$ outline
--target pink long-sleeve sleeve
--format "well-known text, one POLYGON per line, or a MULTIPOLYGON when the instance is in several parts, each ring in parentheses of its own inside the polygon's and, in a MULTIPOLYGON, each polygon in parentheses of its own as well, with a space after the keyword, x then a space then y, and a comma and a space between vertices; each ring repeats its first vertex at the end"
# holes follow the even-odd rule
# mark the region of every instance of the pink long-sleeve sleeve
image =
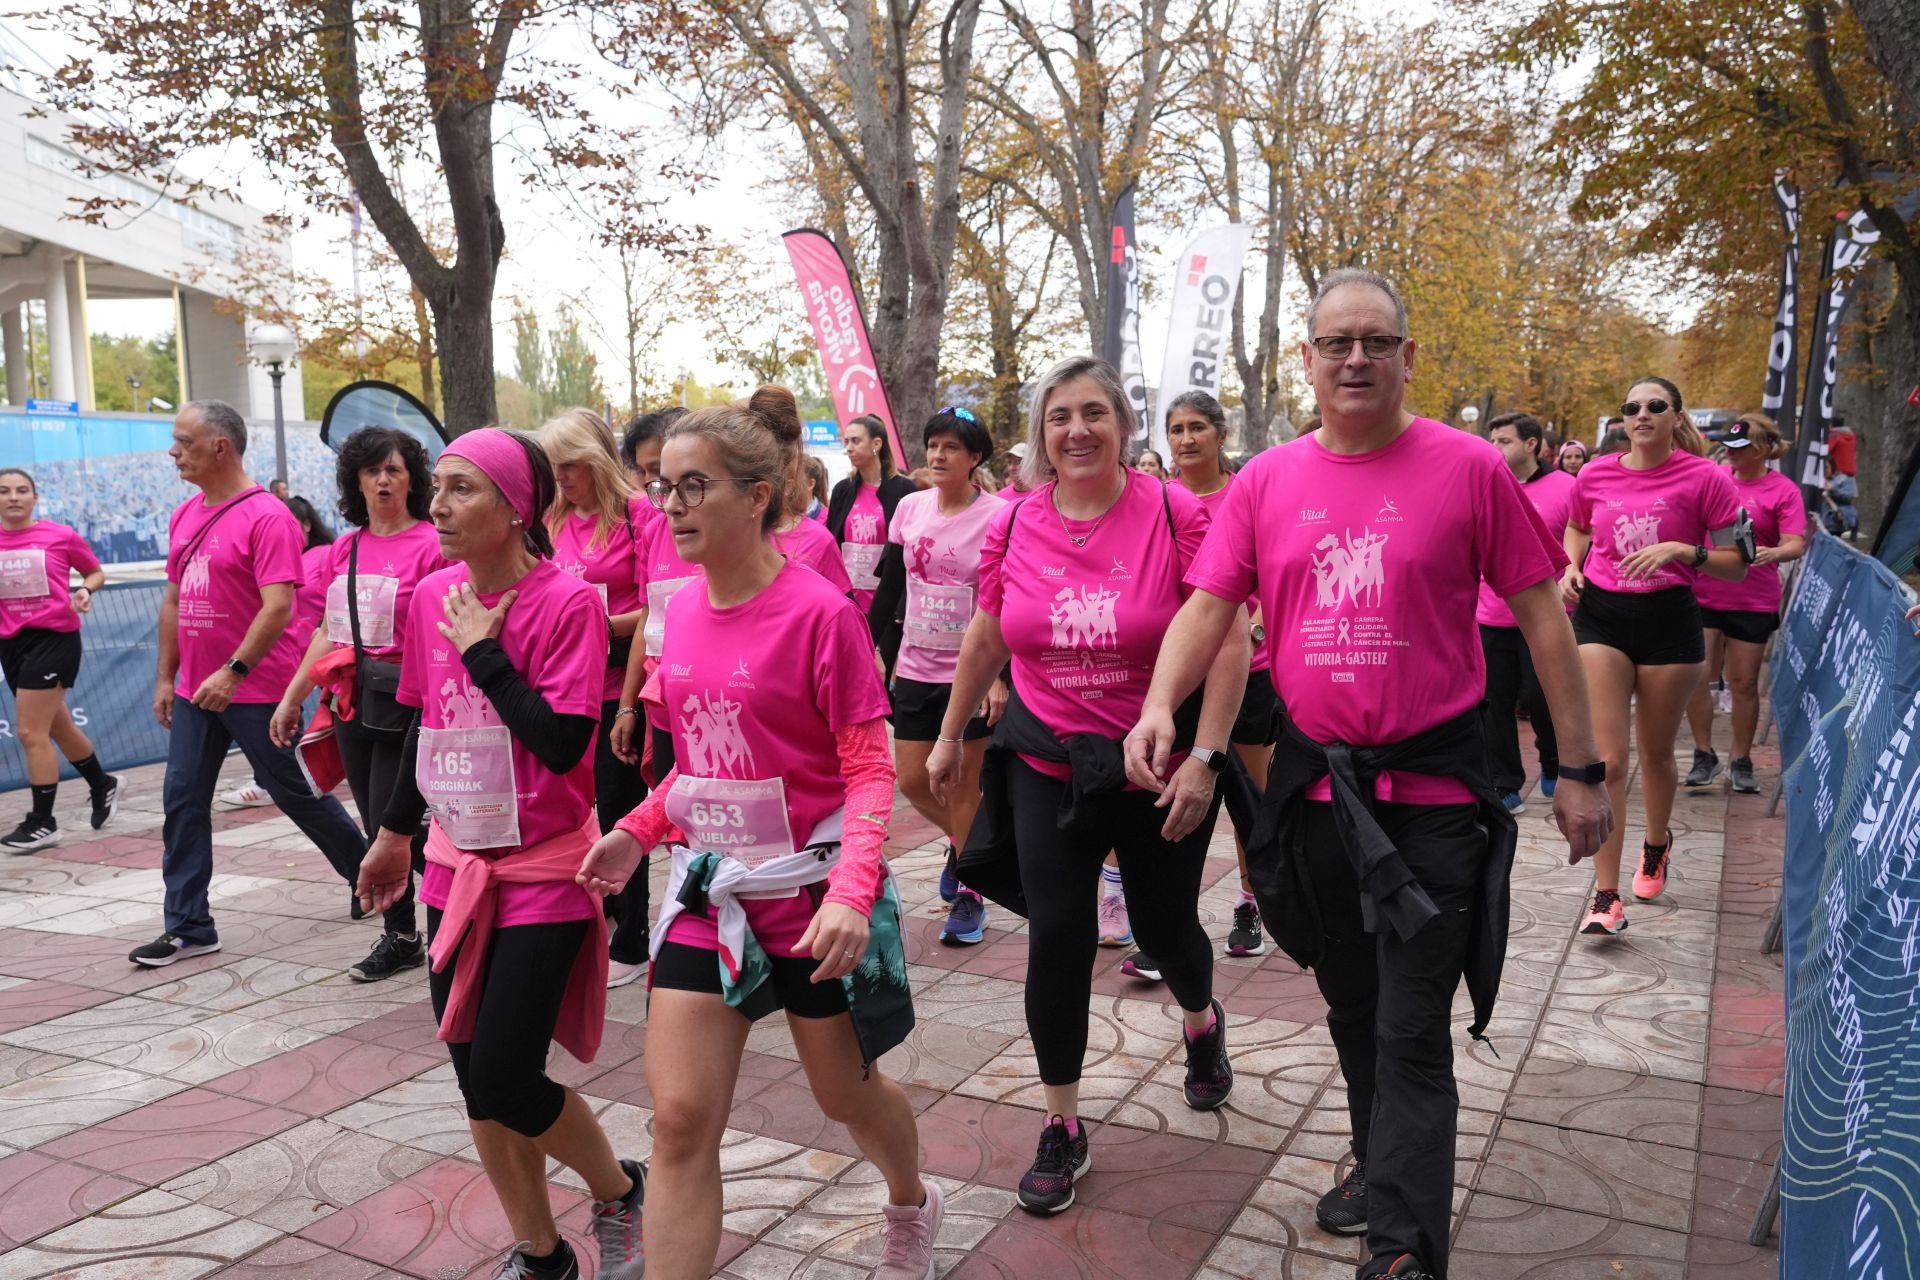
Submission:
POLYGON ((836 747, 846 786, 846 803, 840 859, 830 875, 824 901, 844 904, 868 916, 880 892, 885 874, 884 844, 894 801, 895 771, 883 720, 875 719, 836 731, 836 747))
POLYGON ((625 831, 636 838, 645 850, 649 850, 679 834, 666 813, 666 800, 678 775, 677 766, 652 790, 641 804, 615 823, 616 829, 625 831))

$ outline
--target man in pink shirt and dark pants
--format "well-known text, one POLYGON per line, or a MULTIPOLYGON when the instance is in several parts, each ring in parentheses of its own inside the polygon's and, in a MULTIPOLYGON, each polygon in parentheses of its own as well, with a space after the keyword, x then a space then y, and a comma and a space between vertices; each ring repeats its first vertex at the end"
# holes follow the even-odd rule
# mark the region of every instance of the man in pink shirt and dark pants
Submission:
POLYGON ((1265 924, 1284 951, 1315 971, 1348 1092, 1355 1164, 1316 1213, 1323 1230, 1367 1237, 1360 1277, 1445 1278, 1459 1098, 1452 1070, 1451 1003, 1463 978, 1472 997, 1476 1038, 1490 1021, 1504 955, 1516 826, 1493 787, 1479 705, 1485 679, 1474 604, 1483 577, 1507 604, 1535 659, 1563 750, 1555 813, 1575 861, 1598 850, 1613 824, 1593 741, 1582 669, 1556 583, 1564 559, 1498 451, 1485 441, 1402 408, 1415 357, 1404 306, 1392 282, 1371 272, 1346 268, 1324 276, 1308 314, 1303 355, 1323 422, 1318 431, 1250 459, 1229 491, 1186 578, 1194 590, 1168 630, 1139 724, 1126 739, 1129 778, 1157 788, 1173 738, 1173 709, 1197 686, 1243 602, 1256 595, 1268 626, 1274 683, 1287 712, 1247 854, 1265 924))
POLYGON ((243 417, 230 404, 211 400, 190 402, 177 414, 170 454, 182 479, 202 492, 177 508, 170 519, 167 585, 160 610, 154 716, 169 733, 169 754, 163 792, 165 933, 130 953, 132 963, 154 968, 221 949, 207 899, 213 864, 211 807, 221 765, 230 746, 237 742, 257 778, 288 817, 317 845, 351 890, 366 848, 364 836, 334 797, 314 794, 291 749, 276 748, 269 736, 269 720, 299 664, 300 647, 287 631, 296 585, 304 579, 301 530, 287 506, 250 479, 242 462, 248 434, 243 417))

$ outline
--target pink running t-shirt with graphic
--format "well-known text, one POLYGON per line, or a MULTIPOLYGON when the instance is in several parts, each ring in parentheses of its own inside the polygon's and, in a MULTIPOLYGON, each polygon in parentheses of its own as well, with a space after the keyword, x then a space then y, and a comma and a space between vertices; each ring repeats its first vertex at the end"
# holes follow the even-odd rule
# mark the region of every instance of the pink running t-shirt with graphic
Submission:
POLYGON ((979 607, 1000 620, 1003 638, 1012 653, 1014 683, 1024 704, 1059 738, 1087 732, 1120 739, 1136 724, 1165 632, 1188 593, 1182 578, 1198 553, 1209 523, 1206 508, 1184 489, 1129 470, 1120 500, 1099 520, 1063 522, 1049 482, 1017 507, 1002 508, 989 526, 981 557, 979 607), (1074 547, 1068 533, 1086 543, 1074 547))
MULTIPOLYGON (((289 507, 259 488, 211 507, 197 494, 177 507, 170 518, 167 580, 179 588, 179 663, 174 691, 190 700, 204 680, 233 656, 262 606, 260 587, 285 583, 297 589, 305 579, 300 526, 289 507), (182 563, 187 548, 208 525, 212 527, 194 548, 191 559, 182 563)), ((296 671, 303 648, 290 625, 235 689, 232 702, 276 703, 296 671)))
POLYGON ((84 575, 100 568, 100 563, 83 537, 70 527, 47 520, 39 520, 23 530, 0 529, 0 639, 11 638, 27 628, 64 633, 80 630, 81 618, 72 607, 69 569, 77 569, 84 575))
MULTIPOLYGON (((1746 509, 1753 524, 1756 547, 1778 546, 1784 536, 1806 534, 1806 511, 1800 487, 1784 474, 1768 469, 1756 480, 1744 481, 1728 467, 1724 469, 1733 487, 1738 504, 1746 509)), ((1702 574, 1695 583, 1695 592, 1701 607, 1727 611, 1779 612, 1782 598, 1778 567, 1771 564, 1749 566, 1744 580, 1735 584, 1702 574)))
POLYGON ((1629 580, 1620 573, 1620 564, 1635 552, 1665 541, 1709 546, 1712 533, 1734 525, 1738 506, 1731 480, 1720 467, 1706 459, 1676 448, 1663 463, 1647 470, 1633 470, 1624 465, 1630 454, 1612 455, 1590 461, 1577 475, 1569 523, 1591 533, 1593 542, 1582 573, 1588 582, 1610 592, 1644 593, 1694 584, 1701 575, 1686 559, 1671 562, 1647 577, 1629 580))
MULTIPOLYGON (((718 609, 709 601, 704 577, 675 595, 668 606, 669 624, 661 666, 662 696, 672 723, 680 787, 699 779, 767 783, 766 791, 784 794, 785 831, 797 850, 817 825, 846 802, 835 732, 886 717, 889 709, 865 621, 840 589, 798 563, 788 561, 764 590, 744 604, 718 609)), ((708 948, 718 945, 713 922, 689 913, 677 917, 668 940, 708 948)))
MULTIPOLYGON (((1232 473, 1227 475, 1227 484, 1209 494, 1196 495, 1203 506, 1207 508, 1210 518, 1217 518, 1232 481, 1232 473)), ((1271 662, 1267 644, 1254 645, 1249 669, 1250 673, 1270 671, 1271 662)), ((1259 605, 1257 596, 1247 599, 1250 620, 1259 605)))
MULTIPOLYGON (((1551 538, 1564 549, 1564 534, 1570 516, 1575 479, 1564 472, 1548 469, 1521 485, 1521 490, 1539 513, 1543 524, 1551 538)), ((1506 628, 1517 628, 1517 621, 1504 599, 1483 580, 1480 586, 1476 619, 1479 625, 1506 628)))
POLYGON ((905 496, 897 507, 888 540, 902 548, 908 584, 904 607, 908 615, 894 671, 903 678, 933 684, 951 684, 957 667, 958 641, 974 611, 962 604, 977 606, 981 553, 990 522, 1006 505, 996 497, 977 490, 969 507, 951 517, 941 513, 939 491, 930 489, 905 496))
MULTIPOLYGON (((599 517, 573 512, 552 532, 554 547, 553 563, 562 571, 589 584, 601 598, 606 617, 637 611, 642 599, 637 578, 638 527, 630 507, 626 520, 616 519, 606 540, 594 545, 599 517)), ((608 668, 603 678, 603 701, 619 699, 625 670, 608 668)))
POLYGON ((885 512, 877 491, 873 486, 861 484, 843 527, 842 558, 850 583, 854 583, 853 600, 863 614, 870 608, 877 571, 879 552, 889 540, 885 512), (872 565, 865 574, 856 574, 856 570, 867 566, 872 565))
POLYGON ((382 536, 361 529, 331 543, 327 569, 327 624, 330 639, 338 645, 351 646, 352 634, 346 595, 353 546, 360 547, 354 570, 363 604, 359 611, 362 649, 369 658, 393 660, 400 656, 413 595, 424 577, 449 566, 440 551, 439 538, 431 522, 421 520, 396 533, 382 536), (368 643, 381 637, 391 637, 382 643, 368 643))
MULTIPOLYGON (((1521 491, 1499 451, 1483 440, 1430 420, 1418 419, 1380 450, 1354 455, 1333 453, 1311 435, 1255 455, 1241 468, 1187 581, 1195 587, 1236 602, 1256 593, 1263 608, 1277 693, 1301 731, 1316 741, 1375 747, 1403 740, 1470 711, 1484 694, 1484 661, 1473 613, 1483 576, 1504 597, 1556 576, 1566 559, 1521 491)), ((1452 779, 1393 772, 1379 778, 1376 797, 1401 803, 1436 804, 1471 801, 1471 792, 1452 779)), ((1323 778, 1307 794, 1317 800, 1331 794, 1323 778)))
MULTIPOLYGON (((604 611, 591 587, 542 560, 512 588, 517 592, 499 639, 515 671, 558 714, 600 718, 600 677, 606 663, 607 637, 604 611)), ((417 608, 409 610, 397 700, 421 710, 421 727, 428 730, 481 728, 503 724, 489 700, 471 681, 458 651, 437 629, 445 619, 443 600, 456 585, 470 581, 467 565, 457 564, 423 578, 416 590, 417 608)), ((510 749, 521 848, 583 828, 593 811, 593 751, 590 747, 570 771, 556 776, 515 736, 510 749)), ((598 901, 572 882, 500 886, 496 923, 502 926, 589 918, 600 909, 598 901)), ((450 870, 430 862, 422 878, 421 898, 430 905, 443 908, 452 884, 450 870)), ((478 596, 488 608, 497 604, 504 591, 478 596)))
POLYGON ((335 543, 324 543, 306 548, 302 553, 302 579, 296 586, 293 611, 288 628, 303 653, 323 619, 328 581, 328 566, 335 543))
POLYGON ((774 532, 769 537, 770 544, 783 555, 810 568, 842 592, 851 593, 853 589, 843 561, 840 547, 824 523, 803 519, 792 529, 774 532))

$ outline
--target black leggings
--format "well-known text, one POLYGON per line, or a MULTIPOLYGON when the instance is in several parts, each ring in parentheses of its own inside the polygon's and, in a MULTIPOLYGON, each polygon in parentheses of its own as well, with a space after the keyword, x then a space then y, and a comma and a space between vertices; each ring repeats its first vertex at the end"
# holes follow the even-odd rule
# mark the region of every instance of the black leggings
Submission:
MULTIPOLYGON (((640 805, 648 793, 638 766, 624 763, 612 752, 611 735, 619 705, 618 700, 603 702, 601 725, 595 750, 594 771, 596 814, 602 835, 610 831, 616 822, 640 805)), ((609 946, 610 958, 620 963, 636 964, 648 958, 650 892, 645 855, 621 893, 605 899, 606 915, 614 923, 609 946)), ((645 732, 644 722, 635 733, 645 732)))
MULTIPOLYGON (((572 969, 590 921, 574 921, 493 928, 472 1041, 447 1045, 470 1119, 496 1122, 526 1137, 537 1138, 558 1121, 568 1092, 544 1073, 548 1052, 572 969)), ((443 970, 430 973, 430 997, 436 1021, 443 1016, 452 988, 455 963, 450 961, 443 970)), ((442 912, 429 905, 427 926, 437 936, 442 912)))
MULTIPOLYGON (((363 729, 355 721, 336 721, 335 737, 347 781, 363 827, 370 841, 377 833, 379 824, 397 782, 414 766, 403 750, 405 733, 363 729)), ((390 933, 414 935, 417 925, 413 877, 423 873, 425 836, 423 830, 415 832, 411 845, 411 871, 405 891, 383 914, 383 926, 390 933)))
POLYGON ((1221 800, 1218 791, 1204 821, 1183 840, 1170 845, 1160 834, 1167 812, 1153 807, 1154 794, 1135 790, 1101 797, 1088 830, 1070 835, 1059 830, 1056 817, 1066 785, 1017 759, 1010 766, 1009 780, 1022 882, 1029 910, 1029 955, 1025 993, 1026 1014, 1043 1083, 1059 1086, 1080 1080, 1087 1041, 1093 964, 1097 948, 1096 898, 1102 865, 1109 849, 1117 854, 1130 921, 1140 948, 1158 962, 1172 995, 1184 1010, 1206 1011, 1212 998, 1213 948, 1198 919, 1197 902, 1206 853, 1221 800))

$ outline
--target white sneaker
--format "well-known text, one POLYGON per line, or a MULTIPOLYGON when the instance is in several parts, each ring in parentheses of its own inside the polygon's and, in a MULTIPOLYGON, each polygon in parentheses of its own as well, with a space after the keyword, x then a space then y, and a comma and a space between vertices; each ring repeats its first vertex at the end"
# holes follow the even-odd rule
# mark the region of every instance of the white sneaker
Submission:
POLYGON ((609 959, 607 986, 609 990, 626 986, 641 978, 647 971, 647 963, 629 964, 609 959))
POLYGON ((256 782, 249 781, 225 792, 218 799, 219 806, 226 809, 240 809, 269 806, 274 803, 269 793, 256 782))

